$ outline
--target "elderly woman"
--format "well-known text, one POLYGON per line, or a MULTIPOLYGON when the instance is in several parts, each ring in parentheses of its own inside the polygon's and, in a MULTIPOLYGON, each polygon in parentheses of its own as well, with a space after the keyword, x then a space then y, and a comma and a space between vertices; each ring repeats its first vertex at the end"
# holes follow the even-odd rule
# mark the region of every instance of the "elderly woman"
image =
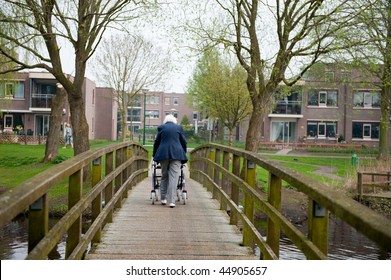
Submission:
POLYGON ((161 203, 166 206, 168 198, 169 204, 170 208, 175 208, 175 194, 180 174, 180 170, 181 164, 187 162, 186 152, 187 148, 187 143, 181 126, 177 124, 177 119, 172 115, 170 114, 165 117, 163 125, 158 126, 158 133, 153 145, 153 159, 161 164, 162 174, 160 189, 161 197, 161 203))

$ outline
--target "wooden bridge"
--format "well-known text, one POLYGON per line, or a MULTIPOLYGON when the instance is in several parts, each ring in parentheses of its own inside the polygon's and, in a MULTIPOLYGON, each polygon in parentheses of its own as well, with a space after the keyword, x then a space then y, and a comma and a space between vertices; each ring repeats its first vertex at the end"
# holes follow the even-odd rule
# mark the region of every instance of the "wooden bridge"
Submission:
POLYGON ((353 200, 343 196, 318 182, 280 165, 274 161, 265 159, 257 154, 219 145, 204 145, 191 152, 190 163, 190 177, 187 181, 189 192, 189 202, 172 209, 161 205, 152 205, 149 196, 152 181, 148 176, 149 167, 147 151, 137 143, 121 143, 81 154, 46 171, 0 196, 0 226, 7 224, 19 214, 28 210, 29 226, 28 254, 25 259, 46 259, 62 238, 66 238, 66 259, 272 259, 278 259, 281 233, 289 238, 308 259, 328 259, 328 213, 332 213, 387 250, 391 250, 391 221, 353 200), (281 212, 281 206, 284 202, 281 192, 283 180, 308 197, 308 231, 303 235, 281 212), (69 182, 68 212, 54 225, 49 229, 49 190, 65 180, 69 182), (265 237, 254 226, 254 214, 260 211, 268 217, 265 237), (257 174, 267 171, 267 193, 260 191, 257 174), (82 222, 87 216, 91 220, 87 229, 82 228, 82 222))

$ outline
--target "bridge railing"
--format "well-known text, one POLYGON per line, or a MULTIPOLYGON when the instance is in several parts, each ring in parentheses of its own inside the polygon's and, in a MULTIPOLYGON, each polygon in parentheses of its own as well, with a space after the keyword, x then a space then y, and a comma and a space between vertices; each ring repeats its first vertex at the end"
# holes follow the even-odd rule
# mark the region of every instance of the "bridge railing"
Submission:
POLYGON ((114 210, 121 207, 121 201, 126 198, 128 190, 148 175, 148 152, 138 143, 125 142, 118 144, 114 144, 100 149, 87 151, 49 169, 39 174, 18 186, 8 191, 0 196, 0 227, 4 226, 18 215, 28 210, 28 254, 26 259, 46 259, 62 238, 66 235, 66 246, 65 259, 82 259, 90 243, 99 242, 101 237, 101 232, 106 223, 112 222, 112 215, 114 210), (65 215, 54 225, 49 230, 49 203, 48 194, 49 190, 64 180, 69 180, 68 189, 68 209, 65 215), (82 231, 82 217, 87 211, 91 216, 91 223, 88 228, 82 231), (87 192, 82 190, 86 185, 91 186, 87 192))
POLYGON ((238 149, 215 144, 209 144, 198 147, 191 152, 190 176, 201 183, 213 193, 213 197, 220 200, 221 209, 230 211, 230 223, 237 225, 239 221, 243 227, 243 245, 250 246, 255 244, 259 247, 262 259, 279 259, 280 234, 284 233, 308 259, 328 259, 328 221, 330 212, 341 219, 366 236, 386 249, 391 250, 391 221, 354 200, 344 196, 328 187, 324 184, 279 164, 273 160, 265 158, 258 154, 238 149), (296 228, 281 212, 282 197, 281 192, 283 180, 308 197, 308 230, 306 235, 296 228), (254 225, 254 216, 256 208, 268 216, 267 223, 266 236, 262 236, 254 225), (263 169, 268 172, 268 193, 262 192, 257 186, 257 168, 263 169))
POLYGON ((391 172, 389 171, 383 171, 385 172, 380 171, 376 172, 372 171, 358 171, 357 174, 358 179, 357 182, 357 187, 358 199, 361 201, 365 195, 364 195, 368 190, 369 189, 374 193, 375 193, 377 189, 386 190, 387 190, 391 189, 391 172))

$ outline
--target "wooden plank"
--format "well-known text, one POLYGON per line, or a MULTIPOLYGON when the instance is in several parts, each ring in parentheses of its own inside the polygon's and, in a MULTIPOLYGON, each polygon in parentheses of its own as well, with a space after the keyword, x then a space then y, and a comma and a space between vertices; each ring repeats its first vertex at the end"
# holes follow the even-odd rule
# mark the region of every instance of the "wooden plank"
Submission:
POLYGON ((212 198, 212 194, 196 182, 186 177, 186 185, 188 192, 188 199, 185 206, 180 202, 176 202, 176 208, 161 205, 159 200, 154 206, 151 202, 150 195, 151 176, 145 179, 128 193, 129 197, 118 212, 114 213, 113 223, 107 224, 102 233, 101 243, 94 244, 85 259, 193 259, 258 259, 251 248, 241 246, 242 236, 238 228, 234 225, 230 225, 227 213, 221 210, 218 202, 212 198))

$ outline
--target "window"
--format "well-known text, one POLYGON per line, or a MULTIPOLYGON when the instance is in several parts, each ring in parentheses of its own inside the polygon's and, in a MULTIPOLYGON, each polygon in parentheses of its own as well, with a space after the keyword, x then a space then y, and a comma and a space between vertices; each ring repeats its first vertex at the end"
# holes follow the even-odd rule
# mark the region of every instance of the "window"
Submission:
POLYGON ((165 105, 170 105, 170 97, 165 97, 164 101, 165 99, 165 105))
POLYGON ((324 123, 318 123, 318 137, 321 138, 325 138, 326 136, 326 124, 324 123))
POLYGON ((337 129, 337 123, 331 121, 327 122, 315 121, 309 121, 307 124, 307 137, 310 138, 327 138, 325 137, 331 138, 335 138, 337 129))
POLYGON ((11 97, 20 99, 24 98, 24 82, 9 82, 1 83, 0 81, 0 98, 4 97, 8 97, 11 98, 11 97))
POLYGON ((5 96, 8 97, 13 97, 15 92, 15 87, 14 83, 7 82, 5 85, 5 96))
POLYGON ((24 99, 22 98, 26 97, 24 95, 24 83, 22 82, 19 82, 15 83, 15 91, 14 98, 24 99))
POLYGON ((378 108, 380 107, 380 103, 381 97, 380 92, 355 92, 353 97, 353 101, 354 107, 369 108, 378 108))
POLYGON ((142 107, 141 105, 142 99, 140 95, 136 95, 134 99, 132 99, 131 104, 132 107, 142 107))
POLYGON ((130 121, 135 122, 140 122, 141 120, 141 109, 128 109, 127 116, 127 121, 130 122, 130 121))
POLYGON ((357 122, 353 122, 352 131, 353 140, 354 139, 379 139, 379 134, 380 124, 378 123, 369 123, 357 122))
POLYGON ((5 115, 4 118, 4 128, 13 128, 13 116, 11 115, 5 115))
POLYGON ((148 104, 152 104, 150 105, 155 104, 159 104, 159 96, 147 96, 146 103, 148 104))
POLYGON ((159 118, 159 111, 157 110, 148 110, 150 111, 146 111, 146 117, 155 119, 159 118))
POLYGON ((338 95, 337 91, 329 90, 331 91, 315 91, 309 92, 308 97, 308 106, 330 107, 337 107, 338 105, 338 95))
POLYGON ((334 72, 330 71, 326 71, 325 74, 325 80, 329 82, 335 81, 334 80, 334 72))
POLYGON ((173 100, 173 104, 175 105, 179 105, 179 98, 178 97, 174 97, 173 100))
POLYGON ((327 92, 319 92, 319 106, 321 106, 326 107, 327 105, 327 92))

